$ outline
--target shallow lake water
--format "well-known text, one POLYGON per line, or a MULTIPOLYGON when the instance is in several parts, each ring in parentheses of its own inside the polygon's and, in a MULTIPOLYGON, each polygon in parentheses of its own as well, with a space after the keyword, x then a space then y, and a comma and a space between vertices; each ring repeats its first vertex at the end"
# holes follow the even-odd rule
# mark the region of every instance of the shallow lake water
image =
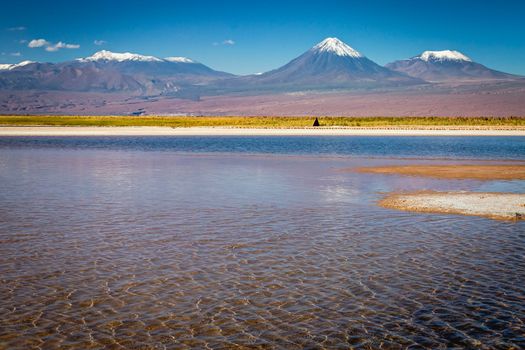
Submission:
POLYGON ((525 181, 491 181, 449 180, 357 173, 343 169, 386 164, 429 164, 525 161, 525 138, 403 137, 104 137, 22 138, 0 138, 0 349, 58 348, 173 349, 196 348, 296 349, 351 348, 378 349, 439 349, 454 348, 505 349, 525 347, 525 222, 497 221, 479 217, 401 212, 375 206, 384 192, 420 189, 525 192, 525 181))

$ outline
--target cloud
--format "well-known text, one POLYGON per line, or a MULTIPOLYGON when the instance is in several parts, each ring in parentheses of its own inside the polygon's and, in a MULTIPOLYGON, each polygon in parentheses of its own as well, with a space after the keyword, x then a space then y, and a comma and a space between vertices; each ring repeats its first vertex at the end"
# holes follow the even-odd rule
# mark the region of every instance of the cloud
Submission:
POLYGON ((23 39, 19 41, 20 44, 24 44, 28 42, 27 40, 23 39))
POLYGON ((12 27, 6 29, 9 31, 23 31, 27 29, 25 26, 15 26, 17 27, 12 27))
POLYGON ((51 44, 46 40, 44 39, 33 39, 28 43, 28 47, 31 48, 37 48, 47 46, 51 44))
POLYGON ((0 55, 4 56, 9 55, 15 57, 19 57, 23 55, 19 52, 13 52, 9 53, 9 54, 5 52, 1 52, 0 55))
POLYGON ((107 43, 107 41, 103 40, 94 40, 94 42, 93 43, 98 46, 99 46, 103 45, 107 43))
POLYGON ((33 39, 28 43, 28 47, 31 48, 36 48, 45 47, 45 50, 49 52, 54 52, 59 50, 60 49, 77 49, 81 46, 77 44, 70 44, 59 41, 58 43, 54 44, 44 39, 33 39))
POLYGON ((227 45, 232 46, 230 45, 235 45, 235 41, 231 39, 226 39, 228 40, 225 40, 219 43, 220 42, 214 42, 213 45, 216 46, 223 45, 227 45))
POLYGON ((76 49, 80 48, 80 45, 76 44, 69 44, 59 41, 59 42, 53 45, 50 45, 46 47, 46 51, 48 51, 52 52, 57 51, 60 49, 76 49))

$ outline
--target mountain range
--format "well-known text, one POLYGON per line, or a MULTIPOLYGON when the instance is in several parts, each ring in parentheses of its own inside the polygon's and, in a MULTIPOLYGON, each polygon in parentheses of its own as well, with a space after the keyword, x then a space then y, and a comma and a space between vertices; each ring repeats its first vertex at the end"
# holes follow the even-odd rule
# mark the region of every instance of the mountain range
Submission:
POLYGON ((240 76, 216 70, 186 57, 171 57, 161 58, 130 53, 116 53, 104 50, 87 57, 59 63, 43 63, 26 61, 15 64, 0 64, 0 113, 72 113, 87 114, 100 113, 221 114, 228 113, 253 114, 256 107, 260 108, 259 114, 280 114, 286 104, 290 114, 323 113, 333 107, 333 114, 347 114, 358 108, 361 114, 442 114, 450 110, 452 98, 456 101, 450 114, 464 115, 468 105, 473 114, 491 110, 496 114, 522 114, 525 109, 525 78, 490 69, 456 50, 426 51, 417 56, 381 66, 337 38, 327 38, 278 69, 259 74, 240 76), (185 101, 203 101, 207 102, 188 105, 185 101), (329 109, 326 103, 327 99, 335 99, 329 109), (255 105, 264 99, 265 105, 255 105), (309 96, 302 100, 298 94, 309 96))
POLYGON ((169 57, 161 59, 155 57, 128 53, 114 53, 107 51, 100 51, 89 57, 61 63, 49 63, 25 62, 15 65, 4 65, 0 67, 0 89, 15 90, 56 90, 79 91, 116 92, 128 92, 151 95, 176 92, 187 86, 202 84, 216 79, 232 77, 232 74, 216 71, 202 64, 183 57, 169 57))
POLYGON ((239 76, 214 70, 203 64, 184 57, 174 57, 160 58, 129 53, 115 53, 108 51, 100 51, 89 57, 61 63, 42 63, 26 61, 18 64, 8 64, 0 65, 0 89, 13 91, 20 90, 56 90, 94 92, 125 92, 148 96, 161 95, 183 96, 187 94, 192 95, 211 95, 232 92, 267 91, 279 92, 313 90, 319 91, 336 89, 402 87, 442 81, 486 80, 513 80, 521 77, 496 71, 474 62, 466 56, 456 51, 426 51, 420 55, 407 60, 398 61, 382 66, 374 62, 336 38, 327 38, 303 54, 281 67, 259 75, 239 76))

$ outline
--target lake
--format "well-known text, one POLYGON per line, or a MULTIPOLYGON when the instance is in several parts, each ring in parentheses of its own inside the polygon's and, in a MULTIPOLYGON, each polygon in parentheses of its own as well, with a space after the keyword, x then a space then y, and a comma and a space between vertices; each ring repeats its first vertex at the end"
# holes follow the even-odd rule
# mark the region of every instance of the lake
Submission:
POLYGON ((525 137, 0 137, 0 349, 75 348, 177 349, 181 348, 320 349, 346 348, 429 349, 463 348, 500 349, 525 348, 525 221, 509 222, 457 215, 410 213, 381 208, 375 204, 386 192, 412 190, 525 192, 525 181, 444 180, 342 171, 354 167, 396 164, 453 164, 525 161, 525 137))

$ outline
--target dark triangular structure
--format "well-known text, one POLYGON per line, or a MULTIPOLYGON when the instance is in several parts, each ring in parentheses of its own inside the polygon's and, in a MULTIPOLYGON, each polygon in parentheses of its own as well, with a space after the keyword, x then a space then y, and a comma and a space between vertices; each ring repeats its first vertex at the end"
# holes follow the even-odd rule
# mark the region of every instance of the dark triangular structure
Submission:
POLYGON ((316 127, 320 126, 320 124, 317 117, 316 116, 315 122, 314 120, 313 126, 316 127))

